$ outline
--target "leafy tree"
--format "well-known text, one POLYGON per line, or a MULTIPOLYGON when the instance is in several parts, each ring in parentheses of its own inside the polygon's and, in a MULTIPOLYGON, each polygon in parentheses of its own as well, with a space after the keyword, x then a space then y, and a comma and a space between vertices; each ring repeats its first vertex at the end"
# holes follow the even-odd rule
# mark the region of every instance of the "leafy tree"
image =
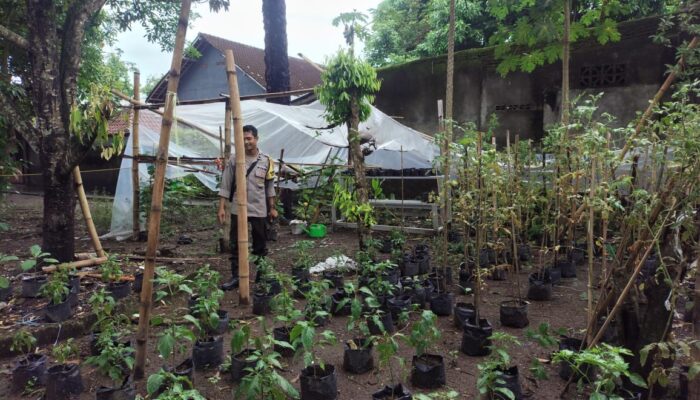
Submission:
MULTIPOLYGON (((129 0, 3 1, 3 11, 11 9, 10 18, 3 18, 0 28, 5 60, 12 60, 11 72, 14 79, 0 82, 0 108, 6 125, 12 125, 24 140, 39 156, 42 172, 44 192, 43 247, 62 261, 70 261, 74 254, 74 223, 75 197, 72 170, 94 147, 111 148, 107 153, 116 153, 124 138, 108 136, 106 127, 113 110, 108 83, 98 79, 101 72, 98 68, 90 69, 91 61, 95 62, 94 46, 100 46, 116 32, 128 29, 137 21, 145 26, 148 39, 159 43, 165 48, 172 46, 178 16, 179 2, 160 0, 134 2, 129 0)), ((228 0, 208 0, 213 11, 228 7, 228 0)))

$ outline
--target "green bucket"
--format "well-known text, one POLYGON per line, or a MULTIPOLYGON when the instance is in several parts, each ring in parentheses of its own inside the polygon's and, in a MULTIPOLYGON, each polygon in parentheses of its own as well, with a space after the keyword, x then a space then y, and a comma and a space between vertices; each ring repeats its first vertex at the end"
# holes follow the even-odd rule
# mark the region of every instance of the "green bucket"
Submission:
POLYGON ((322 238, 326 236, 327 230, 326 226, 322 224, 312 224, 308 227, 307 232, 308 236, 314 238, 322 238))

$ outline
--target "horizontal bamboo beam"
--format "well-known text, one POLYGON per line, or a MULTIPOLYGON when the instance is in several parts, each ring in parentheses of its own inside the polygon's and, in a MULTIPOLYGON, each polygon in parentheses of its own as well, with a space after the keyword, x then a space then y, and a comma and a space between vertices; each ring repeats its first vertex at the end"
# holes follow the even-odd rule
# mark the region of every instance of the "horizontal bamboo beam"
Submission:
POLYGON ((100 257, 96 258, 92 258, 84 260, 75 261, 70 263, 66 263, 57 265, 53 265, 42 267, 42 271, 46 273, 50 273, 55 271, 58 269, 77 269, 85 267, 99 265, 103 263, 107 260, 107 257, 100 257))

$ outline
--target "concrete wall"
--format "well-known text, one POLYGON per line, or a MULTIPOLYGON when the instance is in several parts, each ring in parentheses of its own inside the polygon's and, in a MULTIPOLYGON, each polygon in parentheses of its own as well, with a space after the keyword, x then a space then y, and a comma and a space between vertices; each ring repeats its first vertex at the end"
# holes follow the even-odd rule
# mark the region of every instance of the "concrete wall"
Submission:
MULTIPOLYGON (((228 93, 228 89, 225 65, 225 59, 219 51, 211 46, 207 46, 205 50, 201 52, 202 56, 183 75, 178 90, 178 95, 180 100, 195 100, 215 98, 219 98, 221 93, 228 93)), ((237 68, 236 73, 241 96, 265 93, 265 89, 241 70, 237 68)))
MULTIPOLYGON (((480 129, 486 129, 490 115, 498 116, 497 140, 499 145, 505 145, 505 133, 520 134, 521 139, 531 138, 536 140, 542 137, 547 126, 560 120, 561 78, 561 62, 541 67, 530 73, 511 73, 504 77, 500 76, 495 69, 497 64, 490 49, 474 49, 458 52, 455 57, 455 69, 454 120, 459 123, 472 122, 480 129)), ((664 79, 667 65, 674 63, 674 50, 653 43, 649 36, 655 29, 655 21, 648 19, 621 25, 622 41, 603 46, 590 40, 574 46, 570 71, 571 100, 580 95, 605 93, 599 102, 599 113, 608 112, 617 118, 615 125, 623 126, 635 119, 637 113, 644 110, 664 79), (612 68, 622 68, 617 81, 604 83, 601 87, 591 87, 591 71, 608 71, 612 68)), ((399 121, 425 133, 432 134, 438 130, 437 101, 445 98, 446 58, 442 56, 378 70, 383 85, 376 99, 376 106, 389 115, 400 117, 399 121)))

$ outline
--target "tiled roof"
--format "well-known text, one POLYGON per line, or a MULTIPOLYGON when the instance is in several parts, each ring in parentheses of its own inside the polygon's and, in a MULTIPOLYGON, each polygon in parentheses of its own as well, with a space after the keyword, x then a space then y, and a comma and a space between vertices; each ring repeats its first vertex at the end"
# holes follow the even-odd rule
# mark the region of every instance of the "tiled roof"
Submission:
MULTIPOLYGON (((237 42, 230 41, 216 36, 200 32, 192 45, 200 51, 207 45, 212 46, 223 54, 225 50, 232 49, 234 54, 236 65, 264 88, 266 87, 265 72, 264 50, 237 42)), ((294 57, 289 57, 290 81, 290 90, 309 89, 321 83, 320 72, 307 62, 302 59, 294 57)), ((161 79, 147 98, 147 102, 162 102, 167 88, 167 73, 161 79)), ((181 76, 184 77, 188 69, 198 61, 185 58, 182 67, 181 76)))

